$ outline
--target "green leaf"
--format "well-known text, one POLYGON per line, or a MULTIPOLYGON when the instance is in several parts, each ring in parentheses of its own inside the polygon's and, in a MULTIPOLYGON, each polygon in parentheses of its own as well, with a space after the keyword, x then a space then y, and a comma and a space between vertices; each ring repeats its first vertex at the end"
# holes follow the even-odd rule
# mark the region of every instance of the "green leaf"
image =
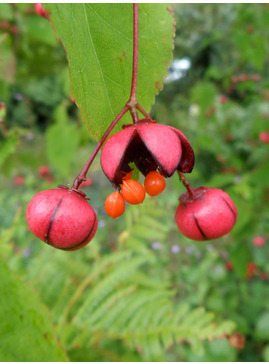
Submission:
MULTIPOLYGON (((90 133, 99 139, 112 121, 128 101, 130 94, 132 74, 133 20, 132 4, 47 4, 46 8, 51 12, 50 19, 53 27, 60 38, 65 48, 70 67, 71 89, 72 95, 80 109, 82 117, 88 128, 90 133)), ((162 87, 164 78, 172 56, 174 29, 174 21, 170 4, 139 4, 139 47, 137 96, 138 100, 145 110, 149 111, 156 95, 162 87)), ((126 116, 121 120, 120 125, 130 121, 130 117, 126 116)))
POLYGON ((0 287, 1 291, 0 316, 0 330, 1 334, 0 351, 0 361, 68 361, 66 355, 57 340, 48 310, 40 301, 34 292, 13 273, 8 268, 2 260, 0 266, 0 287))

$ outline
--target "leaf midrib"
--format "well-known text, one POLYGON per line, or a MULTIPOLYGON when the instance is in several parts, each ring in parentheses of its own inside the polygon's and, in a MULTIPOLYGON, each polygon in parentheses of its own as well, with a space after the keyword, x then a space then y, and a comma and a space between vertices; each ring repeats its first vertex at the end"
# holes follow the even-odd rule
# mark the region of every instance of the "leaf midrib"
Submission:
POLYGON ((113 107, 108 92, 106 85, 105 78, 103 73, 102 68, 97 55, 93 40, 90 29, 87 14, 85 4, 83 4, 84 13, 88 31, 89 36, 93 47, 94 53, 96 59, 97 65, 98 65, 101 77, 104 87, 110 110, 111 110, 112 115, 114 115, 113 107))

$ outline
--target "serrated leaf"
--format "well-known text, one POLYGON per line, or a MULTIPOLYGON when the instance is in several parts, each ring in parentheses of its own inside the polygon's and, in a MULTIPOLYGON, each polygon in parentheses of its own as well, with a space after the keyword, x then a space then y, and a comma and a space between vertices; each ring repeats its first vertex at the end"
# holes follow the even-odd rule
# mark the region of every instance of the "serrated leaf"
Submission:
MULTIPOLYGON (((75 99, 90 133, 99 139, 112 121, 121 110, 129 99, 132 75, 133 17, 132 4, 73 4, 47 4, 46 8, 50 11, 50 20, 54 29, 64 45, 69 63, 70 71, 72 97, 75 99)), ((162 87, 164 78, 172 56, 174 29, 174 21, 170 4, 139 4, 139 47, 137 97, 145 110, 149 111, 156 95, 162 87)), ((131 120, 129 115, 123 117, 119 126, 113 131, 119 130, 121 125, 131 120)))
POLYGON ((57 341, 49 313, 46 308, 31 289, 10 271, 5 264, 1 260, 0 269, 0 280, 1 298, 0 311, 0 331, 1 335, 0 350, 0 361, 38 361, 67 361, 67 357, 57 341))

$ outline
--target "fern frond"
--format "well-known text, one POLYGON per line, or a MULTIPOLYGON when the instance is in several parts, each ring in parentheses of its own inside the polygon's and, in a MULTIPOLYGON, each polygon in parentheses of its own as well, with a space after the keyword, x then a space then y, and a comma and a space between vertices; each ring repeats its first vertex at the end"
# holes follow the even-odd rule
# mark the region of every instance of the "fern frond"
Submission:
POLYGON ((114 292, 106 299, 102 302, 102 304, 98 306, 96 310, 89 316, 89 320, 87 324, 93 325, 104 316, 105 316, 107 312, 111 310, 112 306, 117 305, 120 299, 126 296, 131 294, 135 291, 137 287, 135 285, 131 285, 126 287, 118 289, 114 292))
POLYGON ((107 276, 94 287, 93 291, 89 294, 84 302, 80 307, 74 319, 76 321, 83 323, 87 322, 87 318, 98 304, 121 282, 125 280, 130 275, 141 265, 149 260, 148 256, 146 257, 136 257, 118 264, 117 269, 107 276))
MULTIPOLYGON (((211 340, 231 332, 234 328, 234 323, 227 321, 220 325, 216 325, 213 314, 205 312, 203 308, 196 309, 182 316, 183 312, 186 312, 186 305, 177 315, 178 320, 175 320, 175 308, 164 291, 160 296, 154 295, 145 292, 131 304, 132 295, 123 298, 126 309, 122 312, 118 311, 112 325, 105 325, 107 331, 104 336, 116 339, 120 339, 127 343, 130 348, 135 350, 138 348, 142 349, 144 359, 153 360, 163 358, 165 350, 180 340, 188 341, 193 347, 197 351, 201 350, 201 341, 206 339, 211 340)), ((105 316, 99 324, 94 326, 94 330, 101 331, 106 319, 105 316)), ((132 293, 137 295, 137 292, 132 293)))

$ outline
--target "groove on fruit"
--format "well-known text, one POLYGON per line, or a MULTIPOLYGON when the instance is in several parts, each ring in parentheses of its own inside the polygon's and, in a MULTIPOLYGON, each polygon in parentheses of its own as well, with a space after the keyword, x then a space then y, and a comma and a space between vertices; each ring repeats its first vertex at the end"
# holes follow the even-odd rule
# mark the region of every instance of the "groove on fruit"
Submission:
POLYGON ((80 245, 84 244, 87 239, 88 239, 92 232, 95 226, 96 220, 96 216, 94 216, 94 220, 92 226, 92 227, 87 235, 85 239, 83 239, 83 241, 71 247, 67 248, 61 248, 61 250, 66 250, 64 251, 73 250, 74 248, 78 248, 80 245))
POLYGON ((51 218, 48 228, 47 234, 45 234, 45 243, 49 244, 50 245, 53 245, 51 244, 50 244, 49 239, 50 232, 52 227, 52 225, 56 216, 58 210, 65 196, 63 196, 59 201, 51 218))
POLYGON ((196 216, 194 212, 193 215, 196 225, 204 239, 207 240, 209 239, 205 234, 201 228, 198 222, 198 218, 197 220, 196 216))
POLYGON ((233 209, 226 200, 222 197, 221 198, 225 203, 228 207, 232 213, 234 217, 235 222, 237 219, 237 217, 235 211, 233 209))

